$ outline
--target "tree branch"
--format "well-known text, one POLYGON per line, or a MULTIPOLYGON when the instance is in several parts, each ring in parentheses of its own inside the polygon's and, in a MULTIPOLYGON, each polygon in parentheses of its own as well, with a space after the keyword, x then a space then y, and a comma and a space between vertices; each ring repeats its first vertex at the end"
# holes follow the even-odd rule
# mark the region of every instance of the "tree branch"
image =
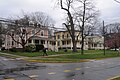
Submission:
POLYGON ((72 35, 71 30, 70 30, 68 25, 65 23, 63 23, 63 26, 64 24, 67 29, 71 37, 72 37, 72 35))

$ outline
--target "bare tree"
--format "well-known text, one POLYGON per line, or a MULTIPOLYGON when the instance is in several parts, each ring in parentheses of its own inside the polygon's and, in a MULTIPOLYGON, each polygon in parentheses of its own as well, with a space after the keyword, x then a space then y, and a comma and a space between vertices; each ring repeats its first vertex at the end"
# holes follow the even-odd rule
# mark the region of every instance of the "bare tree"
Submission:
POLYGON ((76 46, 75 33, 75 29, 74 25, 73 18, 71 10, 72 5, 74 1, 75 0, 65 0, 65 2, 62 1, 64 0, 59 0, 60 2, 61 9, 62 9, 67 12, 68 20, 68 24, 64 23, 63 23, 67 29, 72 39, 73 48, 73 52, 76 52, 77 50, 76 46), (64 4, 63 5, 63 3, 64 3, 64 4))
POLYGON ((0 47, 1 47, 3 42, 2 39, 2 24, 0 22, 0 47))
MULTIPOLYGON (((14 20, 15 23, 9 24, 7 30, 7 35, 9 35, 15 43, 20 44, 22 47, 24 52, 25 48, 25 47, 28 41, 32 36, 30 37, 27 36, 30 34, 30 33, 31 32, 26 29, 30 28, 29 24, 29 20, 28 17, 24 16, 24 17, 18 20, 14 20)), ((31 26, 31 28, 33 28, 35 32, 35 29, 38 27, 36 26, 31 26)), ((33 36, 38 33, 40 30, 40 28, 38 28, 39 30, 35 33, 34 34, 33 36)))
POLYGON ((120 23, 111 23, 113 24, 109 24, 109 26, 111 30, 111 34, 109 35, 113 35, 112 39, 113 37, 112 41, 114 38, 114 42, 113 45, 116 51, 116 48, 119 48, 120 46, 120 23))
POLYGON ((77 0, 78 3, 79 1, 79 6, 76 11, 75 14, 75 19, 80 30, 81 35, 82 39, 81 44, 81 54, 84 54, 84 44, 86 36, 87 36, 91 33, 92 33, 95 28, 96 23, 97 23, 98 12, 99 11, 95 10, 95 6, 93 5, 93 1, 89 0, 77 0))
POLYGON ((0 46, 1 48, 4 42, 4 38, 6 38, 2 35, 5 34, 5 27, 0 21, 0 46))
POLYGON ((11 20, 14 22, 10 24, 9 24, 7 28, 7 33, 6 31, 7 35, 9 35, 11 37, 14 42, 16 42, 16 43, 21 45, 23 49, 24 52, 25 48, 25 47, 29 40, 33 37, 37 35, 43 28, 43 27, 46 28, 50 25, 44 23, 49 23, 47 20, 43 21, 42 20, 37 21, 37 18, 38 20, 41 16, 41 18, 45 18, 46 17, 39 14, 39 17, 38 15, 30 16, 30 14, 24 14, 24 16, 23 17, 16 20, 11 20), (29 35, 32 31, 32 36, 29 36, 29 35), (40 22, 41 21, 41 24, 40 22), (46 25, 43 25, 44 24, 46 25))
POLYGON ((118 3, 120 3, 120 1, 118 0, 113 0, 116 1, 118 3))
POLYGON ((53 19, 48 15, 46 13, 40 12, 32 12, 34 13, 26 14, 27 15, 28 15, 31 21, 33 21, 42 25, 48 27, 52 26, 53 28, 54 23, 55 23, 53 19))

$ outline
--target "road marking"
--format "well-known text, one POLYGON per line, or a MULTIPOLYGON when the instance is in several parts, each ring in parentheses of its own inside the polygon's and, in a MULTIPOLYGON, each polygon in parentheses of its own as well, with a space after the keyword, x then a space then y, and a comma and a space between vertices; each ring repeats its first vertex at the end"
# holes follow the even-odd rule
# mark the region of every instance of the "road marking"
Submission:
POLYGON ((3 59, 4 61, 8 61, 10 59, 3 59))
POLYGON ((16 60, 21 60, 25 58, 23 58, 16 58, 16 60))
POLYGON ((11 60, 11 61, 16 59, 3 59, 5 61, 10 61, 11 60))
POLYGON ((36 62, 38 60, 27 60, 31 62, 36 62))
POLYGON ((81 70, 81 68, 75 68, 75 70, 81 70))
POLYGON ((52 75, 56 74, 56 72, 55 72, 51 72, 47 74, 52 75))
POLYGON ((64 70, 64 72, 71 72, 71 70, 64 70))
POLYGON ((87 68, 91 68, 89 67, 84 67, 87 68))
POLYGON ((38 77, 38 75, 37 75, 32 75, 28 77, 33 78, 38 77))
POLYGON ((120 76, 116 76, 108 79, 106 80, 112 80, 118 78, 120 78, 120 76))
POLYGON ((12 78, 8 78, 10 79, 3 79, 6 80, 16 80, 12 78))

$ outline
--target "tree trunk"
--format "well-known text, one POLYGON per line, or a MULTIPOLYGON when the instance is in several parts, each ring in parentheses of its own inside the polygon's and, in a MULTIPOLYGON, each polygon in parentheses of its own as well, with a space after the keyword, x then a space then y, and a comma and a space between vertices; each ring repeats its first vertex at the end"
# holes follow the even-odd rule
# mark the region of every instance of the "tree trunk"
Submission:
POLYGON ((22 45, 22 51, 25 52, 25 45, 22 45))
POLYGON ((84 29, 85 23, 85 19, 86 7, 85 0, 84 3, 84 8, 83 15, 82 28, 82 34, 81 32, 82 39, 81 52, 82 56, 84 53, 84 29))
POLYGON ((72 40, 73 46, 73 52, 77 52, 77 50, 75 38, 72 40))
POLYGON ((81 47, 81 53, 83 56, 84 52, 84 36, 82 31, 82 40, 81 44, 82 42, 81 47))
POLYGON ((76 45, 75 34, 75 30, 74 25, 73 18, 70 11, 71 3, 73 3, 69 0, 68 1, 67 8, 64 8, 62 2, 62 0, 60 0, 61 8, 62 9, 66 11, 67 13, 70 25, 69 26, 67 24, 66 26, 72 39, 73 48, 73 52, 76 52, 77 50, 76 45), (70 29, 69 27, 70 26, 70 29))

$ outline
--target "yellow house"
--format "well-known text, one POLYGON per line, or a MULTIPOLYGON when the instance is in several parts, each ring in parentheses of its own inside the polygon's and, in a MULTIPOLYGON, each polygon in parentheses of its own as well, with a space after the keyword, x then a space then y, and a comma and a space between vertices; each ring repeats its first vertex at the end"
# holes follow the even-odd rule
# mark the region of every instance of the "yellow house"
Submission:
MULTIPOLYGON (((59 32, 55 32, 56 47, 58 50, 61 49, 71 49, 72 51, 73 46, 71 37, 68 31, 57 31, 59 32)), ((84 48, 85 50, 92 49, 103 49, 103 37, 101 36, 86 36, 85 40, 84 41, 84 48)), ((81 41, 82 41, 80 32, 78 31, 76 31, 75 33, 76 39, 75 37, 77 44, 76 45, 77 49, 81 49, 81 41)))
MULTIPOLYGON (((57 31, 59 32, 55 32, 56 44, 57 48, 60 49, 71 49, 72 51, 73 46, 71 37, 68 31, 57 31)), ((81 40, 83 39, 81 39, 79 31, 77 31, 75 32, 76 40, 77 44, 76 45, 77 49, 81 49, 81 40), (77 36, 78 36, 78 37, 77 38, 77 36)), ((85 40, 85 45, 84 49, 87 49, 88 48, 88 44, 85 40)))

